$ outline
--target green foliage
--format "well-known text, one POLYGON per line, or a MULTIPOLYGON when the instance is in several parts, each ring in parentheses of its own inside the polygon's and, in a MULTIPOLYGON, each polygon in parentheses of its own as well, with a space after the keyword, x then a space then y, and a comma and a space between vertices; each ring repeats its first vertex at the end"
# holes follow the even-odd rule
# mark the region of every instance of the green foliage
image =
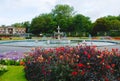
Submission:
POLYGON ((32 39, 32 36, 28 36, 30 37, 25 37, 25 39, 32 39))
POLYGON ((86 17, 80 14, 75 15, 74 10, 74 8, 69 6, 70 5, 56 5, 54 9, 52 9, 52 12, 48 14, 42 14, 37 17, 33 18, 32 22, 31 23, 30 31, 34 34, 47 33, 54 33, 52 32, 56 31, 57 26, 59 25, 61 29, 61 31, 69 33, 67 32, 78 32, 76 33, 83 32, 90 32, 91 30, 91 22, 88 17, 86 17))
POLYGON ((54 17, 54 20, 57 24, 58 25, 62 28, 62 31, 67 32, 72 28, 71 26, 72 22, 72 18, 74 11, 73 13, 74 9, 75 8, 68 6, 70 5, 57 5, 56 4, 55 9, 52 10, 52 13, 54 17), (69 28, 70 28, 70 29, 69 30, 69 28))
POLYGON ((52 17, 54 17, 50 14, 42 14, 40 15, 39 16, 34 18, 31 23, 30 31, 34 34, 47 33, 54 32, 50 30, 53 30, 56 24, 56 22, 54 22, 52 17))
MULTIPOLYGON (((31 23, 28 21, 20 23, 16 23, 11 26, 20 27, 24 27, 26 28, 26 32, 28 33, 32 33, 38 36, 40 34, 53 34, 54 31, 58 31, 56 29, 58 25, 60 26, 61 30, 62 31, 67 33, 71 32, 74 33, 68 36, 84 36, 80 33, 85 33, 89 34, 88 33, 92 34, 92 36, 102 35, 104 34, 96 34, 99 33, 103 33, 108 32, 110 33, 107 35, 114 36, 119 36, 119 34, 114 32, 109 32, 114 30, 120 31, 120 15, 118 16, 113 16, 109 15, 104 17, 98 18, 93 24, 91 21, 89 18, 90 17, 87 17, 81 14, 75 14, 74 8, 70 6, 65 4, 66 5, 64 5, 58 4, 60 5, 56 5, 54 9, 49 13, 45 13, 41 14, 40 15, 35 17, 36 18, 33 18, 31 23), (76 34, 77 33, 79 34, 76 34)), ((87 36, 86 34, 85 36, 87 36)))
POLYGON ((7 72, 7 66, 3 65, 0 64, 0 76, 6 72, 7 72))
POLYGON ((99 18, 99 20, 98 18, 94 24, 92 32, 93 35, 97 35, 97 32, 104 32, 102 31, 106 32, 109 31, 109 27, 108 22, 107 20, 103 18, 99 18))
POLYGON ((20 61, 14 60, 7 60, 1 59, 0 62, 0 64, 7 65, 20 65, 20 61))
POLYGON ((74 8, 69 6, 70 5, 57 5, 56 4, 55 9, 52 10, 52 12, 55 16, 62 17, 69 17, 73 15, 74 13, 73 14, 74 8))
POLYGON ((101 32, 106 33, 104 32, 109 32, 109 34, 107 35, 114 36, 119 36, 120 34, 117 32, 112 32, 115 31, 120 31, 120 16, 112 16, 108 15, 110 16, 100 18, 96 20, 94 24, 93 23, 93 28, 92 33, 93 35, 97 35, 97 32, 101 32))
POLYGON ((90 32, 91 28, 91 20, 90 22, 89 17, 85 17, 84 15, 78 14, 74 16, 73 21, 73 25, 75 29, 76 32, 90 32))

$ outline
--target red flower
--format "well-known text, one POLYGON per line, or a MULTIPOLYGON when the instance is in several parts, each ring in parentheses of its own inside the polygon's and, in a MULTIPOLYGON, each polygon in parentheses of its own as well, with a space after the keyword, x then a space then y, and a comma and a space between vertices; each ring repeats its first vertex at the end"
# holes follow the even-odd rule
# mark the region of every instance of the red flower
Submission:
POLYGON ((79 72, 73 71, 71 74, 74 76, 76 76, 78 73, 79 72))
POLYGON ((112 49, 113 53, 115 50, 113 47, 112 49))
POLYGON ((85 67, 85 65, 81 63, 77 64, 78 67, 85 67))
POLYGON ((86 72, 82 70, 81 75, 84 75, 85 73, 86 72))
POLYGON ((109 69, 111 68, 110 65, 106 65, 106 68, 109 69))
POLYGON ((109 81, 110 80, 106 77, 105 76, 105 81, 109 81))
POLYGON ((87 65, 87 68, 91 68, 90 64, 88 67, 87 65))
POLYGON ((89 60, 91 57, 91 55, 89 53, 87 57, 88 57, 89 60))
POLYGON ((118 52, 118 48, 116 48, 116 52, 118 52))
POLYGON ((115 64, 110 65, 114 68, 115 66, 115 64))
POLYGON ((83 55, 84 53, 86 56, 87 52, 88 51, 84 51, 83 55))
POLYGON ((101 59, 103 60, 99 63, 102 64, 104 63, 104 59, 101 59))

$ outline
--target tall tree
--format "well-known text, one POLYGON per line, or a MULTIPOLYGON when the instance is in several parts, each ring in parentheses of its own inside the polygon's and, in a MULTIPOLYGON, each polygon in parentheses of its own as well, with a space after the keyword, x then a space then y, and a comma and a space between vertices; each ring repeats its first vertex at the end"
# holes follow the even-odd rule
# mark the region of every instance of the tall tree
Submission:
POLYGON ((74 12, 74 8, 69 6, 70 5, 57 5, 56 4, 55 9, 52 10, 53 18, 54 16, 54 21, 57 22, 57 26, 58 25, 63 29, 61 30, 66 32, 70 30, 68 29, 72 27, 70 27, 72 23, 72 15, 74 14, 73 10, 74 12))
POLYGON ((47 33, 53 32, 53 30, 56 24, 57 23, 53 21, 53 17, 52 14, 43 14, 39 15, 38 17, 36 17, 33 19, 32 20, 30 29, 33 34, 47 33))
POLYGON ((25 21, 24 23, 23 21, 23 27, 27 28, 26 29, 26 33, 30 33, 30 25, 31 25, 29 21, 25 21))
POLYGON ((78 14, 76 16, 75 14, 73 21, 74 27, 76 32, 90 32, 91 30, 91 22, 89 18, 90 17, 85 17, 84 15, 78 14))
POLYGON ((118 20, 113 20, 109 21, 110 23, 110 30, 117 30, 118 31, 119 30, 120 32, 120 21, 118 20))
POLYGON ((97 35, 97 32, 105 32, 109 31, 109 22, 104 18, 100 18, 96 20, 93 27, 92 33, 93 35, 97 35))

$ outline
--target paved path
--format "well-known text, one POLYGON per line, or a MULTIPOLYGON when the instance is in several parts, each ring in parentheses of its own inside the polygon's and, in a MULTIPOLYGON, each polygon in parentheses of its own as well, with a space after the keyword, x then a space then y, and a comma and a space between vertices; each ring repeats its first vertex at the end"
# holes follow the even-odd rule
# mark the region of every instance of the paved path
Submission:
POLYGON ((17 47, 5 46, 0 46, 0 54, 4 54, 4 53, 12 51, 21 52, 29 52, 31 49, 31 47, 17 47))
POLYGON ((110 51, 112 48, 116 48, 120 50, 120 43, 119 45, 107 46, 102 46, 97 48, 101 49, 108 48, 110 51))
MULTIPOLYGON (((17 47, 5 46, 0 46, 0 54, 3 54, 11 51, 22 52, 27 52, 31 51, 31 48, 33 47, 17 47)), ((118 48, 120 51, 120 45, 116 45, 112 46, 107 46, 97 47, 100 49, 108 48, 110 50, 113 48, 118 48)))

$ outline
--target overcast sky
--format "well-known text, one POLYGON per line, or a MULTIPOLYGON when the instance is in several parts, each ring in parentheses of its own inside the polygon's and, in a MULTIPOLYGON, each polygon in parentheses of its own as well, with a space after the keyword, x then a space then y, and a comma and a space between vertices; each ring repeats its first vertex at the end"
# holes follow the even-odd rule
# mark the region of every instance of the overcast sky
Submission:
POLYGON ((74 11, 76 11, 76 13, 79 13, 84 15, 90 17, 91 20, 94 21, 98 18, 101 17, 105 16, 110 15, 118 16, 120 13, 120 0, 0 0, 0 25, 12 25, 10 24, 18 23, 26 21, 31 21, 32 19, 33 18, 37 16, 42 13, 47 13, 51 12, 51 9, 54 9, 55 5, 60 4, 67 4, 73 7, 74 7, 74 11))

